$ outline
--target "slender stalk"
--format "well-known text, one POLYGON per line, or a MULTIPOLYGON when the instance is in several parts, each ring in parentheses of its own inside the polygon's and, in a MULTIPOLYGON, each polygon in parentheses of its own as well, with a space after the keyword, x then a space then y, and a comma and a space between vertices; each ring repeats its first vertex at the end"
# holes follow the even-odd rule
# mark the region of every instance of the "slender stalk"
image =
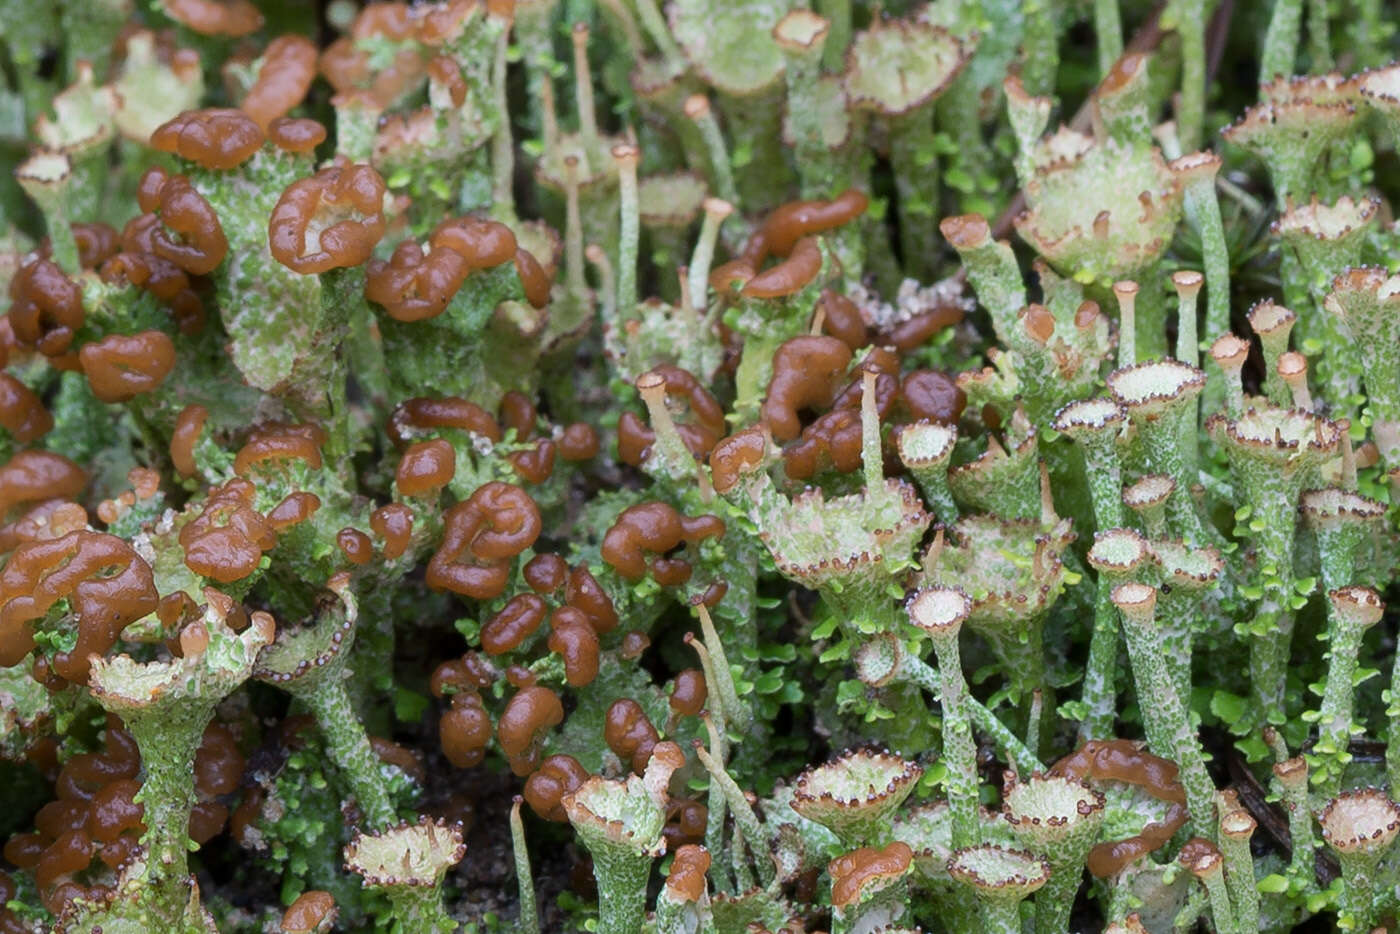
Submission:
POLYGON ((741 204, 734 179, 732 165, 726 144, 708 98, 698 93, 687 99, 684 105, 684 112, 698 127, 707 150, 709 164, 714 177, 710 180, 721 199, 733 206, 741 204))
POLYGON ((697 739, 694 748, 697 756, 710 774, 711 778, 722 790, 728 807, 731 812, 748 848, 754 853, 760 884, 766 887, 774 881, 776 870, 773 861, 767 858, 770 846, 763 826, 741 789, 720 763, 713 759, 697 739))
POLYGON ((1203 752, 1186 709, 1168 672, 1155 620, 1156 589, 1143 584, 1127 583, 1115 589, 1113 599, 1121 613, 1134 675, 1152 752, 1178 762, 1193 833, 1211 840, 1215 829, 1215 785, 1205 768, 1203 752))
POLYGON ((1055 92, 1055 77, 1059 69, 1058 28, 1058 12, 1055 0, 1029 0, 1023 4, 1024 30, 1022 45, 1024 58, 1021 69, 1022 80, 1027 92, 1035 96, 1053 97, 1055 92))
POLYGON ((1201 147, 1204 121, 1205 99, 1207 88, 1206 67, 1205 32, 1207 21, 1204 0, 1187 0, 1176 4, 1176 30, 1181 42, 1182 66, 1181 90, 1177 112, 1177 120, 1180 142, 1183 152, 1192 152, 1201 147))
POLYGON ((922 282, 930 282, 934 278, 937 264, 936 231, 940 184, 939 161, 934 155, 933 102, 890 120, 890 158, 898 197, 901 249, 904 269, 922 282))
POLYGON ((1329 32, 1327 0, 1308 0, 1307 20, 1310 73, 1319 75, 1333 69, 1333 61, 1329 32))
POLYGON ((326 741, 328 755, 342 774, 364 817, 365 828, 380 831, 393 823, 396 817, 381 771, 381 765, 370 744, 362 723, 356 714, 342 680, 328 680, 313 691, 301 695, 313 714, 326 741))
POLYGON ((844 70, 846 52, 852 37, 852 10, 850 0, 818 0, 817 5, 819 12, 830 24, 827 40, 823 50, 822 61, 823 70, 837 74, 844 70))
POLYGON ((1230 901, 1234 907, 1237 929, 1243 934, 1252 934, 1260 929, 1259 924, 1260 903, 1250 840, 1257 824, 1247 811, 1236 809, 1222 809, 1218 839, 1225 863, 1225 872, 1230 901))
MULTIPOLYGON (((1191 180, 1186 187, 1184 205, 1186 217, 1196 232, 1202 246, 1203 268, 1207 293, 1204 339, 1212 342, 1230 332, 1230 291, 1229 258, 1219 204, 1214 188, 1215 172, 1210 172, 1207 177, 1191 180)), ((1201 409, 1208 414, 1217 411, 1224 405, 1225 385, 1222 377, 1212 373, 1208 378, 1201 409)))
POLYGON ((1105 77, 1123 53, 1122 27, 1118 0, 1094 0, 1093 9, 1094 33, 1097 44, 1099 79, 1105 77))
POLYGON ((636 147, 629 144, 620 144, 613 147, 612 154, 618 168, 620 187, 619 209, 620 215, 619 256, 617 267, 617 306, 619 313, 625 315, 632 314, 637 302, 637 275, 639 232, 639 201, 637 171, 640 153, 636 147))
POLYGON ((516 875, 517 874, 519 907, 517 917, 516 928, 519 934, 539 934, 539 924, 534 885, 521 815, 521 804, 523 799, 518 795, 514 798, 510 816, 510 823, 516 875))
MULTIPOLYGON (((1031 749, 984 704, 970 694, 964 700, 965 707, 975 729, 988 737, 997 751, 1018 773, 1027 775, 1045 771, 1045 767, 1031 749)), ((895 677, 916 685, 938 698, 941 689, 941 681, 938 673, 924 662, 911 656, 905 656, 895 677)))
POLYGON ((1314 853, 1316 846, 1308 791, 1309 769, 1305 759, 1300 756, 1275 763, 1272 770, 1280 788, 1281 796, 1287 813, 1292 850, 1288 873, 1291 877, 1311 883, 1314 873, 1314 853))
POLYGON ((1280 76, 1290 76, 1294 73, 1302 14, 1302 0, 1275 0, 1261 55, 1259 82, 1264 84, 1280 76))
POLYGON ((514 156, 512 135, 506 88, 508 51, 510 43, 510 28, 503 28, 497 40, 492 72, 492 88, 497 120, 492 139, 493 209, 509 221, 513 221, 516 216, 513 190, 514 156))

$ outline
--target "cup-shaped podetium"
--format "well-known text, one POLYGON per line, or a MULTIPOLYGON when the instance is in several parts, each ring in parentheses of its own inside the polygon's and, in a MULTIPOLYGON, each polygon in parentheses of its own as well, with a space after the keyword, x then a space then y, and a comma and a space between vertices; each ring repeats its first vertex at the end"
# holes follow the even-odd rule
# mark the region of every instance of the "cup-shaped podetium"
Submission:
POLYGON ((1026 851, 1009 849, 993 844, 982 844, 954 851, 948 862, 948 872, 955 879, 971 888, 982 906, 984 931, 988 934, 1020 934, 1019 904, 1044 886, 1050 876, 1050 865, 1026 851))
POLYGON ((347 869, 363 878, 366 887, 383 892, 391 902, 395 919, 407 930, 432 934, 455 931, 458 925, 444 910, 440 886, 445 875, 466 853, 461 826, 424 818, 417 823, 403 823, 382 831, 357 833, 345 849, 344 856, 347 869))
POLYGON ((916 764, 892 754, 853 749, 823 765, 810 768, 799 777, 794 788, 791 805, 798 814, 830 829, 849 847, 881 843, 889 839, 891 817, 913 790, 924 770, 916 764))
POLYGON ((1400 831, 1400 807, 1380 789, 1368 788, 1345 792, 1332 799, 1317 817, 1324 841, 1336 855, 1342 868, 1343 890, 1339 926, 1350 930, 1368 930, 1379 916, 1380 903, 1388 897, 1384 875, 1378 872, 1382 860, 1391 849, 1400 831))
POLYGON ((912 865, 912 849, 904 842, 894 841, 881 848, 863 847, 839 856, 829 864, 828 871, 832 880, 831 898, 833 910, 832 934, 853 934, 864 931, 887 930, 904 922, 908 913, 909 899, 905 879, 912 865))

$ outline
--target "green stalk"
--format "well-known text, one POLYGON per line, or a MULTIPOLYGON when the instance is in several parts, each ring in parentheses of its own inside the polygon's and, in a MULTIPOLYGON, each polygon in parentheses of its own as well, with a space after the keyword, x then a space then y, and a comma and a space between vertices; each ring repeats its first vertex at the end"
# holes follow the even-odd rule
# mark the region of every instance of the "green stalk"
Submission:
POLYGON ((832 73, 842 73, 845 67, 845 56, 852 37, 852 9, 850 0, 818 0, 817 5, 818 11, 830 24, 828 34, 821 61, 822 70, 832 73))
MULTIPOLYGON (((1045 767, 1031 749, 984 704, 969 694, 964 698, 964 706, 975 728, 990 739, 994 748, 1018 773, 1027 775, 1045 771, 1045 767)), ((934 669, 915 657, 906 655, 901 661, 899 669, 895 677, 917 686, 938 698, 941 689, 941 678, 934 669)))
POLYGON ((1274 0, 1273 10, 1265 37, 1261 58, 1259 82, 1264 85, 1279 76, 1290 76, 1294 73, 1302 14, 1301 0, 1274 0))
POLYGON ((1308 0, 1307 21, 1309 42, 1310 74, 1322 74, 1333 69, 1333 59, 1329 34, 1328 11, 1328 0, 1308 0))
POLYGON ((936 231, 940 183, 938 160, 934 154, 933 103, 931 102, 908 113, 889 118, 890 158, 898 200, 901 250, 904 270, 923 283, 935 279, 938 253, 936 231))
POLYGON ((685 112, 695 123, 699 129, 708 152, 708 160, 713 176, 710 180, 714 190, 722 200, 736 207, 741 203, 735 182, 729 153, 717 120, 707 97, 698 94, 688 98, 684 106, 685 112))
POLYGON ((619 171, 620 193, 619 201, 620 219, 619 254, 617 267, 617 304, 618 314, 631 315, 637 304, 637 275, 639 232, 639 201, 637 171, 640 154, 635 146, 621 144, 613 148, 613 157, 619 171))
POLYGON ((336 766, 341 772, 363 815, 366 828, 379 831, 393 823, 396 817, 381 770, 381 763, 373 751, 364 728, 351 703, 343 680, 327 680, 317 689, 301 696, 315 717, 327 744, 327 752, 336 766))
POLYGON ((1021 75, 1025 90, 1033 96, 1053 97, 1055 93, 1055 78, 1059 68, 1058 28, 1059 12, 1056 8, 1056 0, 1028 0, 1023 6, 1025 26, 1022 46, 1024 58, 1021 67, 1021 75))
POLYGON ((519 906, 517 914, 516 931, 520 934, 539 934, 539 922, 533 878, 521 815, 521 804, 523 799, 518 795, 514 798, 510 816, 510 823, 515 869, 517 877, 519 906))
POLYGON ((1175 761, 1179 766, 1193 834, 1211 839, 1215 829, 1215 785, 1205 767, 1203 753, 1183 701, 1179 696, 1168 671, 1155 620, 1156 589, 1143 584, 1127 582, 1114 590, 1113 599, 1121 613, 1142 712, 1147 728, 1149 744, 1155 754, 1175 761))
POLYGON ((1357 661, 1365 631, 1378 622, 1384 609, 1378 594, 1368 588, 1349 587, 1329 592, 1329 662, 1318 719, 1318 738, 1314 746, 1314 755, 1324 757, 1325 774, 1318 793, 1330 796, 1339 791, 1343 768, 1352 760, 1348 749, 1352 732, 1357 661))
POLYGON ((1280 788, 1281 796, 1288 819, 1292 850, 1288 873, 1293 878, 1311 885, 1314 877, 1314 852, 1316 845, 1313 828, 1313 819, 1308 793, 1309 769, 1305 759, 1300 756, 1275 763, 1272 770, 1280 788))
POLYGON ((1122 28, 1118 0, 1094 0, 1093 9, 1094 33, 1097 44, 1098 62, 1098 78, 1103 79, 1123 53, 1122 28))
POLYGON ((1243 934, 1250 934, 1259 930, 1259 894, 1250 842, 1256 823, 1246 810, 1224 811, 1220 820, 1218 842, 1224 857, 1226 879, 1230 901, 1234 907, 1237 929, 1243 934))
POLYGON ((1173 6, 1176 14, 1175 27, 1181 43, 1182 65, 1181 90, 1177 113, 1178 131, 1183 152, 1193 152, 1201 146, 1204 121, 1205 99, 1207 88, 1206 67, 1205 32, 1207 22, 1204 0, 1182 0, 1173 6))
POLYGON ((754 855, 760 883, 765 888, 774 882, 776 871, 773 861, 767 857, 770 846, 764 827, 741 789, 720 763, 713 758, 698 740, 694 744, 695 753, 710 774, 711 780, 719 786, 747 847, 754 855))

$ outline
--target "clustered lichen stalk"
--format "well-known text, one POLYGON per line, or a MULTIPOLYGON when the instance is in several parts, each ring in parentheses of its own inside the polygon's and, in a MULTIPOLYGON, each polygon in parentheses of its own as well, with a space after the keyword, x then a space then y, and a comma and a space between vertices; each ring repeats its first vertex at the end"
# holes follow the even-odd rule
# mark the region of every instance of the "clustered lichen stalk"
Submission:
POLYGON ((516 0, 279 4, 262 0, 0 3, 0 799, 0 932, 120 932, 597 930, 598 934, 994 932, 1378 930, 1400 914, 1400 676, 1391 593, 1400 556, 1400 299, 1393 164, 1400 119, 1400 37, 1379 0, 1124 4, 1116 0, 951 0, 943 3, 516 0), (515 881, 482 890, 484 853, 509 830, 515 881), (592 871, 597 892, 552 896, 572 870, 592 871))

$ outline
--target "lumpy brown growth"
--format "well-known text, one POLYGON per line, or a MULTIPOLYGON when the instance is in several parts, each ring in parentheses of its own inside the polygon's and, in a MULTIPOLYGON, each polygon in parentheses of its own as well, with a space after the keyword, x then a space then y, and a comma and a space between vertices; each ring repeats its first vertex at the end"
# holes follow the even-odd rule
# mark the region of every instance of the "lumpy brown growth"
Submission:
MULTIPOLYGON (((415 85, 424 73, 426 64, 417 44, 401 42, 415 37, 417 22, 406 3, 369 3, 357 16, 349 35, 335 41, 321 54, 320 67, 330 83, 340 92, 365 88, 379 107, 387 107, 415 85), (382 37, 402 44, 388 65, 372 70, 370 54, 357 43, 372 37, 382 37)), ((452 20, 451 14, 437 18, 429 14, 425 21, 452 20)), ((444 22, 442 28, 452 31, 444 22)))
POLYGON ((423 320, 441 314, 469 276, 476 271, 492 268, 513 259, 517 249, 515 236, 509 228, 495 221, 466 217, 445 220, 429 235, 429 252, 410 239, 397 247, 388 262, 372 260, 368 266, 365 298, 382 306, 396 320, 407 322, 423 320))
POLYGON ((766 439, 761 429, 752 426, 720 441, 711 452, 709 460, 714 488, 722 494, 734 488, 742 475, 761 469, 767 445, 766 439))
POLYGON ((17 453, 0 468, 0 517, 16 505, 53 499, 74 499, 82 492, 88 481, 87 473, 70 460, 60 455, 46 451, 26 450, 17 453))
POLYGON ((250 0, 164 0, 163 8, 169 16, 197 33, 210 36, 242 37, 257 31, 263 24, 263 16, 250 0))
MULTIPOLYGON (((668 408, 674 405, 681 410, 672 412, 677 432, 689 451, 697 458, 704 458, 724 434, 725 424, 723 409, 705 387, 688 371, 672 365, 662 365, 638 377, 638 385, 651 387, 660 381, 668 408)), ((638 467, 646 458, 655 439, 655 431, 631 412, 624 412, 618 423, 619 459, 638 467)))
POLYGON ((310 519, 321 506, 320 498, 316 494, 306 491, 294 491, 285 497, 266 515, 267 523, 275 533, 310 519))
POLYGON ((277 540, 275 532, 264 516, 252 508, 257 492, 252 484, 240 478, 235 478, 211 490, 200 514, 180 528, 179 540, 184 550, 186 566, 192 571, 220 583, 229 583, 247 578, 258 569, 263 552, 275 547, 277 540))
POLYGON ((190 478, 199 474, 194 455, 195 446, 207 420, 209 412, 203 405, 191 404, 182 409, 177 418, 169 446, 171 461, 182 478, 190 478))
POLYGON ((543 599, 534 594, 521 594, 514 597, 482 627, 481 638, 482 647, 489 655, 500 655, 515 650, 537 631, 549 613, 549 608, 543 599))
POLYGON ((326 127, 318 121, 308 118, 295 118, 279 117, 272 121, 268 129, 269 138, 281 150, 297 154, 310 154, 327 138, 328 134, 326 127))
POLYGON ((432 496, 448 484, 455 475, 455 451, 449 443, 439 438, 410 445, 403 453, 396 472, 396 484, 400 493, 406 496, 432 496))
POLYGON ((437 698, 456 692, 472 692, 490 687, 497 679, 498 673, 496 669, 476 652, 467 652, 462 657, 446 661, 438 665, 430 679, 430 690, 437 698))
POLYGON ((430 586, 477 599, 491 599, 503 593, 508 581, 510 560, 534 543, 543 527, 538 506, 525 490, 511 484, 492 482, 481 486, 468 500, 453 507, 444 516, 444 531, 441 545, 429 561, 425 579, 430 586))
POLYGON ((254 120, 240 110, 229 108, 210 108, 183 112, 156 129, 152 134, 150 144, 154 149, 171 153, 205 168, 224 170, 236 168, 260 148, 265 138, 263 131, 254 120))
POLYGON ((0 665, 16 665, 33 647, 33 621, 41 619, 58 600, 66 598, 77 618, 78 636, 73 649, 55 654, 52 669, 68 681, 86 682, 90 654, 105 655, 126 625, 156 610, 158 598, 150 567, 125 541, 113 535, 86 531, 74 531, 58 539, 26 543, 17 548, 0 575, 0 665))
POLYGON ((0 526, 0 554, 7 554, 24 542, 56 539, 73 531, 85 528, 88 524, 88 514, 81 505, 62 499, 47 499, 29 508, 13 521, 0 526))
POLYGON ((170 310, 181 333, 193 337, 202 331, 206 317, 202 301, 192 287, 189 275, 175 264, 156 255, 154 234, 160 220, 152 214, 142 214, 129 223, 123 237, 123 250, 103 263, 100 273, 103 280, 110 283, 127 282, 150 293, 170 310))
POLYGON ((563 721, 563 708, 558 696, 550 689, 540 686, 530 686, 520 690, 510 699, 501 715, 497 728, 498 741, 514 773, 519 776, 526 776, 536 768, 538 757, 538 748, 544 732, 563 721))
MULTIPOLYGON (((101 886, 85 887, 74 878, 87 872, 94 857, 113 870, 122 865, 136 852, 144 828, 141 805, 133 800, 141 785, 135 780, 141 767, 135 742, 110 719, 105 736, 106 752, 81 754, 70 758, 58 772, 55 788, 56 797, 37 812, 34 819, 35 832, 13 835, 4 846, 4 858, 20 868, 33 871, 43 905, 51 912, 60 913, 74 897, 101 897, 101 886)), ((0 872, 0 899, 7 901, 17 896, 11 881, 0 872)), ((4 914, 0 911, 0 931, 29 932, 27 923, 6 928, 4 914)))
POLYGON ((556 447, 553 441, 546 439, 537 442, 527 449, 510 453, 507 458, 522 481, 533 485, 543 484, 552 476, 555 463, 556 447))
POLYGON ((708 808, 697 800, 683 798, 672 798, 667 809, 667 822, 663 830, 669 848, 673 849, 684 845, 702 842, 706 833, 708 818, 708 808))
POLYGON ((1062 759, 1052 767, 1051 774, 1072 778, 1123 782, 1141 787, 1149 794, 1170 805, 1163 821, 1150 823, 1137 836, 1098 844, 1090 852, 1088 863, 1091 873, 1100 879, 1115 875, 1132 862, 1166 844, 1187 819, 1185 790, 1177 779, 1178 768, 1175 763, 1144 751, 1139 744, 1130 740, 1117 739, 1104 741, 1089 741, 1073 754, 1062 759))
POLYGON ((534 402, 522 392, 511 390, 502 397, 498 410, 498 420, 505 430, 514 430, 518 441, 528 440, 534 434, 538 412, 534 402))
POLYGON ((790 339, 780 346, 773 359, 773 371, 761 412, 773 435, 779 442, 795 439, 802 430, 801 412, 808 409, 828 407, 833 403, 852 358, 851 349, 838 339, 826 336, 808 335, 790 339))
POLYGON ((356 566, 367 565, 373 556, 373 545, 368 535, 358 529, 350 528, 345 528, 338 531, 336 535, 336 542, 346 559, 356 566))
POLYGON ((306 934, 317 930, 324 920, 333 916, 336 911, 336 904, 333 896, 328 892, 321 890, 313 890, 302 893, 282 915, 280 930, 286 934, 306 934))
POLYGON ((698 716, 703 709, 707 698, 707 688, 703 673, 700 669, 686 669, 676 674, 669 702, 670 708, 677 714, 685 716, 698 716))
POLYGON ((822 315, 822 325, 824 333, 840 340, 853 352, 869 344, 869 330, 858 307, 850 298, 826 288, 817 301, 817 308, 822 315))
POLYGON ((990 226, 984 217, 978 214, 968 214, 944 218, 940 223, 940 230, 946 240, 958 250, 975 248, 987 242, 991 235, 990 226))
POLYGON ((478 405, 460 397, 425 398, 420 397, 407 400, 397 406, 391 416, 388 431, 391 438, 397 444, 403 444, 409 439, 411 429, 429 429, 444 428, 461 430, 480 435, 494 442, 501 441, 502 435, 500 427, 491 414, 478 405))
POLYGON ((523 248, 516 249, 514 258, 517 276, 526 299, 532 307, 539 309, 544 308, 548 303, 553 282, 551 273, 545 269, 534 255, 523 248))
POLYGON ((525 784, 523 796, 534 812, 543 819, 561 823, 567 821, 567 815, 561 803, 564 796, 577 790, 590 777, 588 772, 573 756, 558 754, 545 758, 537 770, 530 775, 525 784))
POLYGON ((396 560, 405 553, 410 543, 414 521, 414 513, 408 506, 398 503, 391 503, 377 509, 371 515, 371 528, 383 542, 382 554, 386 560, 396 560))
POLYGON ((596 456, 600 448, 600 440, 596 429, 586 423, 578 422, 567 425, 557 442, 559 456, 566 461, 586 461, 596 456))
POLYGON ((40 258, 28 263, 15 274, 9 285, 11 304, 7 319, 16 341, 22 345, 32 347, 49 357, 59 356, 69 349, 76 333, 83 325, 85 318, 78 286, 53 262, 40 258))
MULTIPOLYGON (((649 502, 630 507, 622 513, 605 534, 601 548, 602 558, 628 580, 638 581, 650 570, 662 585, 673 586, 685 580, 675 581, 677 559, 667 557, 668 553, 683 545, 695 546, 705 539, 723 536, 725 529, 724 521, 713 515, 686 517, 664 502, 649 502), (647 555, 655 556, 648 562, 647 555)), ((687 564, 684 577, 688 579, 690 570, 687 564)))
POLYGON ((0 425, 18 442, 25 443, 40 437, 49 431, 53 425, 52 417, 36 394, 16 378, 8 373, 0 373, 0 425))
POLYGON ((551 617, 551 632, 546 644, 550 651, 560 655, 564 663, 566 682, 572 687, 582 687, 591 683, 597 676, 599 668, 599 646, 598 635, 582 612, 572 606, 564 606, 555 610, 551 617))
POLYGON ((334 268, 351 267, 365 262, 385 232, 386 224, 382 212, 382 204, 386 189, 382 177, 371 167, 342 160, 310 177, 293 182, 281 195, 269 221, 269 249, 276 260, 296 272, 304 274, 319 274, 334 268))
POLYGON ((832 890, 832 903, 834 907, 843 908, 853 903, 859 896, 865 885, 878 878, 898 876, 907 871, 912 861, 912 849, 903 841, 895 841, 880 849, 863 847, 840 856, 829 864, 828 869, 833 881, 832 890))
POLYGON ((774 210, 745 245, 741 258, 757 269, 768 255, 786 257, 793 252, 797 243, 803 238, 844 225, 863 214, 868 204, 867 195, 855 189, 849 189, 831 201, 816 200, 791 202, 774 210))
POLYGON ((161 331, 149 330, 131 335, 112 335, 84 345, 79 352, 79 359, 85 375, 95 397, 106 403, 124 402, 157 389, 173 369, 176 361, 176 352, 172 340, 161 331))
POLYGON ((785 473, 792 480, 808 480, 824 469, 833 469, 841 473, 850 473, 860 468, 862 453, 862 429, 859 409, 837 408, 821 416, 804 430, 799 440, 785 449, 783 455, 785 473))
POLYGON ((585 565, 581 564, 570 571, 565 594, 567 604, 581 611, 587 618, 590 624, 600 635, 609 632, 617 627, 619 620, 615 607, 611 599, 585 565))
POLYGON ((794 294, 815 280, 820 273, 823 261, 821 250, 814 238, 804 237, 796 243, 788 257, 781 262, 747 280, 741 292, 744 297, 763 299, 778 298, 794 294))
POLYGON ((966 395, 953 379, 943 373, 933 370, 921 369, 910 372, 904 377, 901 387, 901 399, 913 420, 927 420, 946 425, 956 425, 966 405, 966 395))
POLYGON ((632 698, 620 698, 609 707, 605 721, 604 738, 609 748, 638 775, 644 771, 653 749, 660 739, 659 734, 640 705, 632 698))
POLYGON ((689 844, 681 847, 676 851, 666 882, 667 889, 673 898, 689 902, 699 901, 706 894, 707 884, 706 875, 711 864, 711 856, 703 846, 689 844))
POLYGON ((557 554, 543 553, 532 558, 522 569, 522 577, 530 588, 538 594, 552 594, 565 584, 569 573, 567 562, 557 554))
POLYGON ((303 101, 316 74, 318 53, 314 44, 305 37, 289 34, 274 39, 265 49, 257 78, 238 106, 264 131, 268 131, 274 120, 282 117, 303 101))
POLYGON ((91 223, 74 223, 70 225, 78 251, 80 266, 85 269, 96 269, 106 260, 117 253, 121 247, 120 235, 110 225, 100 222, 91 223))
POLYGON ((453 765, 459 768, 469 768, 478 765, 484 760, 486 747, 492 736, 492 725, 479 696, 473 691, 462 691, 453 695, 451 708, 439 720, 439 738, 444 754, 453 765))
POLYGON ((147 227, 150 251, 191 275, 204 275, 213 271, 227 255, 228 243, 220 222, 212 206, 183 175, 167 176, 156 166, 143 175, 137 201, 144 212, 154 213, 160 222, 147 227))
POLYGON ((309 424, 269 426, 257 432, 236 454, 234 464, 234 473, 241 477, 249 475, 264 465, 275 465, 288 460, 301 460, 312 469, 321 469, 323 462, 320 448, 326 437, 324 431, 317 426, 309 424))
POLYGON ((932 337, 947 328, 960 322, 965 314, 962 308, 955 304, 947 304, 911 317, 892 326, 882 336, 882 342, 892 345, 902 353, 909 353, 924 345, 932 337))

